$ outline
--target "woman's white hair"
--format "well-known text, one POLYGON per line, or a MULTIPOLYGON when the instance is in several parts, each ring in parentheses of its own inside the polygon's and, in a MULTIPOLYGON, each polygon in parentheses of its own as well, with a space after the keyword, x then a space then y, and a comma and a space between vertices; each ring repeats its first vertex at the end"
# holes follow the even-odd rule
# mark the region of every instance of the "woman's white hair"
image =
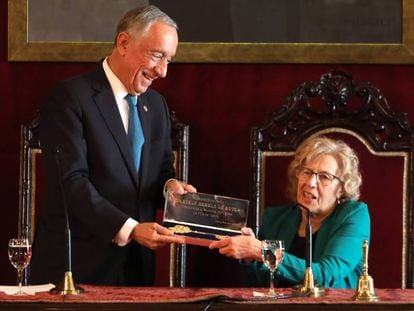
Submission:
POLYGON ((338 176, 342 182, 343 193, 341 199, 340 197, 341 202, 351 199, 357 200, 360 195, 360 187, 362 183, 362 177, 359 168, 359 160, 354 150, 341 140, 335 140, 322 135, 320 136, 312 137, 304 141, 298 148, 293 159, 288 168, 288 183, 286 191, 288 199, 296 202, 298 179, 297 181, 296 173, 299 168, 309 162, 323 155, 330 155, 335 158, 338 164, 339 170, 338 176))

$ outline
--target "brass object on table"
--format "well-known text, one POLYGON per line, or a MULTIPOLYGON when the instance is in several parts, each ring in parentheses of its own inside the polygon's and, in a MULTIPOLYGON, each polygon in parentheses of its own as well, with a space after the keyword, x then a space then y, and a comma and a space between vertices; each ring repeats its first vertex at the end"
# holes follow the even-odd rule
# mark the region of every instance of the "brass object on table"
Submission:
POLYGON ((311 220, 312 214, 308 208, 298 203, 298 207, 305 209, 307 212, 306 238, 306 266, 305 275, 302 284, 297 285, 293 287, 293 293, 296 295, 305 295, 311 297, 320 297, 325 296, 325 288, 322 286, 316 285, 313 274, 311 266, 312 266, 312 233, 313 233, 311 220))
POLYGON ((72 273, 71 271, 66 271, 63 279, 60 284, 53 288, 49 291, 51 294, 68 295, 76 295, 80 294, 84 292, 84 289, 75 285, 73 278, 72 273))
POLYGON ((314 281, 313 273, 311 267, 307 267, 302 285, 298 285, 293 288, 293 293, 299 295, 306 295, 310 297, 321 297, 325 296, 325 288, 322 286, 316 285, 314 281))
POLYGON ((368 244, 367 240, 363 240, 363 274, 359 277, 358 284, 355 295, 353 296, 352 300, 369 301, 378 301, 378 297, 375 293, 374 281, 372 277, 368 273, 368 244))

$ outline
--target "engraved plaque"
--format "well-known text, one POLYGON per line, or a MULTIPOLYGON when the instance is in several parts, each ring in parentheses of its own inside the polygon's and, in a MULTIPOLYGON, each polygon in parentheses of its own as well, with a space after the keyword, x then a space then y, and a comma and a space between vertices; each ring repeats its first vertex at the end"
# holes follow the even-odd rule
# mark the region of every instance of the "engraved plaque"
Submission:
POLYGON ((202 193, 188 193, 184 195, 179 195, 173 192, 169 192, 165 203, 163 225, 173 231, 177 234, 184 235, 188 244, 207 246, 214 240, 218 240, 227 237, 241 234, 241 228, 246 226, 249 202, 248 200, 202 193))

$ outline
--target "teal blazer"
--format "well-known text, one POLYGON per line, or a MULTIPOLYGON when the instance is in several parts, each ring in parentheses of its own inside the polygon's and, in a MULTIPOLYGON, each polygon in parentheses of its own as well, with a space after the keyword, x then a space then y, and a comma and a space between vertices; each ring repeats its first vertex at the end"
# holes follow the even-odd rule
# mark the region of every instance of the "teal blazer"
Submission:
MULTIPOLYGON (((370 240, 370 218, 367 205, 362 202, 351 200, 337 206, 330 216, 325 219, 318 231, 314 247, 312 269, 316 283, 328 288, 356 288, 359 276, 362 274, 363 258, 362 246, 364 240, 370 240)), ((301 211, 295 204, 278 207, 272 207, 266 208, 263 217, 263 222, 259 234, 259 239, 279 239, 285 241, 285 249, 289 250, 298 229, 301 219, 301 211)), ((275 275, 276 284, 281 283, 301 284, 303 280, 306 264, 304 260, 285 252, 284 258, 275 275)), ((260 262, 254 262, 244 266, 245 275, 250 286, 265 287, 269 286, 269 273, 265 265, 260 262)))

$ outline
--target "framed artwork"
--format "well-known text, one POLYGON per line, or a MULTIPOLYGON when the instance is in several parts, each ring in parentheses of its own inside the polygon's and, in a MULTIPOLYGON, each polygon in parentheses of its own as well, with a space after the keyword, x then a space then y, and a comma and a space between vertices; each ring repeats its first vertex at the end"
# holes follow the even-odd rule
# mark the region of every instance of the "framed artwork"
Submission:
POLYGON ((8 0, 8 61, 64 61, 83 62, 96 61, 110 53, 113 45, 116 25, 121 16, 129 9, 142 5, 153 4, 169 14, 178 23, 180 41, 174 61, 185 63, 344 63, 414 64, 414 0, 306 0, 153 0, 8 0))

